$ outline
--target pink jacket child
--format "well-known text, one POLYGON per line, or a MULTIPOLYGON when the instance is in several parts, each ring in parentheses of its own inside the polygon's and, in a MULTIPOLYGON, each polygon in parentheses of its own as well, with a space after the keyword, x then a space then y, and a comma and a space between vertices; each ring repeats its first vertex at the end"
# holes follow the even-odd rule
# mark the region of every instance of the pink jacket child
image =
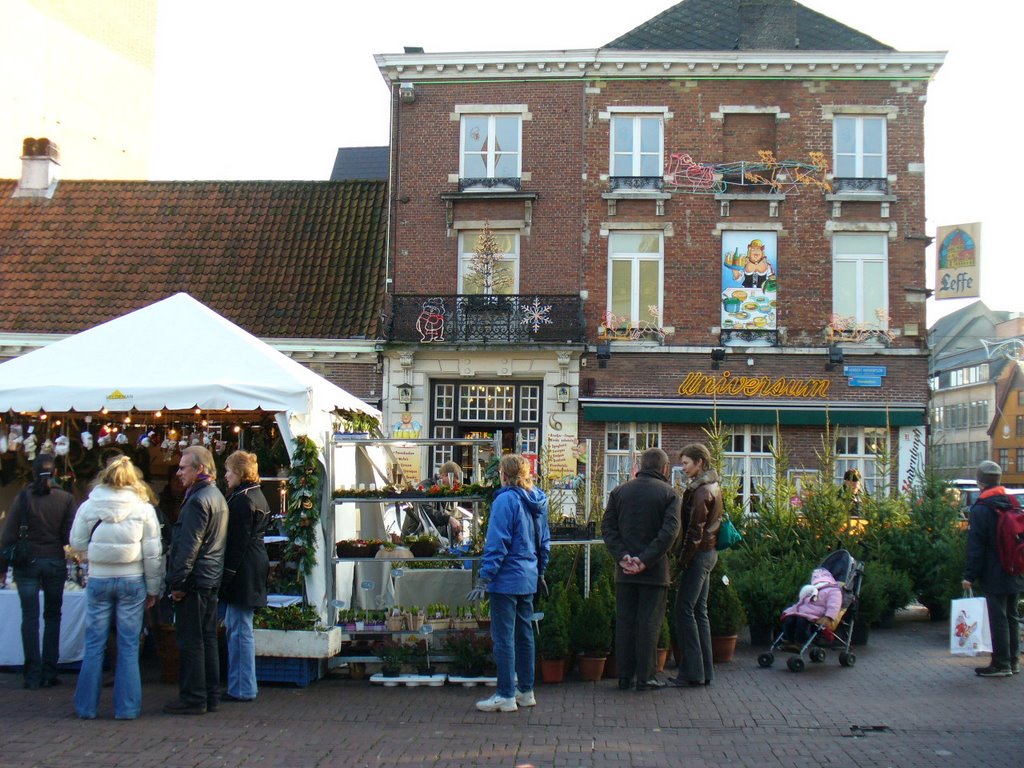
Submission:
POLYGON ((812 571, 811 583, 801 588, 798 602, 784 610, 782 616, 784 628, 792 639, 799 640, 806 632, 798 632, 793 636, 792 630, 803 630, 806 622, 821 623, 829 629, 834 629, 841 610, 843 597, 841 586, 827 569, 817 568, 812 571))

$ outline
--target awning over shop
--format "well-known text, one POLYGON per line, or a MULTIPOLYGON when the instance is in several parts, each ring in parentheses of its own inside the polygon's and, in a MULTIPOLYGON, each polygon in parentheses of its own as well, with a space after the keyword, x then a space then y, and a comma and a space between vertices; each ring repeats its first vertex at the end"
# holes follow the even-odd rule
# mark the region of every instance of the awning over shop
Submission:
POLYGON ((581 400, 585 420, 597 422, 611 421, 706 424, 715 419, 724 424, 777 424, 791 426, 843 426, 890 427, 914 426, 927 424, 925 404, 844 403, 814 404, 784 402, 751 404, 744 402, 724 402, 712 403, 688 400, 630 399, 594 398, 581 400))

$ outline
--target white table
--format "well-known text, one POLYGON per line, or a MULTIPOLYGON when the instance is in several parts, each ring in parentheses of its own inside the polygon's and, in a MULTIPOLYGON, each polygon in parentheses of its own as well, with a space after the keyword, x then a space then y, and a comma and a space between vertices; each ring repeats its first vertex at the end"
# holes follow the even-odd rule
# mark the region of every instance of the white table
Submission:
MULTIPOLYGON (((81 662, 84 654, 84 638, 86 623, 86 594, 84 589, 64 592, 61 623, 59 663, 81 662)), ((24 662, 24 657, 21 638, 21 607, 16 589, 9 586, 0 591, 0 666, 21 666, 24 662)), ((40 591, 40 622, 39 633, 41 646, 45 623, 43 617, 43 595, 40 591)))

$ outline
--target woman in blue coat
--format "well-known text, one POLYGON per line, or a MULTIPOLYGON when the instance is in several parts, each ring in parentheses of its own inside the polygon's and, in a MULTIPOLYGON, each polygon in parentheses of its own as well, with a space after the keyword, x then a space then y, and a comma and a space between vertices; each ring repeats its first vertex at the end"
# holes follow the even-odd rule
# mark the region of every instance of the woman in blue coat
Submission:
POLYGON ((533 597, 543 576, 550 552, 550 533, 547 519, 548 501, 543 491, 533 487, 529 462, 521 455, 507 454, 500 461, 501 488, 496 491, 491 507, 483 558, 477 585, 467 598, 478 601, 487 591, 490 599, 491 628, 497 672, 497 693, 475 704, 478 710, 509 712, 536 704, 533 688, 534 674, 533 597))

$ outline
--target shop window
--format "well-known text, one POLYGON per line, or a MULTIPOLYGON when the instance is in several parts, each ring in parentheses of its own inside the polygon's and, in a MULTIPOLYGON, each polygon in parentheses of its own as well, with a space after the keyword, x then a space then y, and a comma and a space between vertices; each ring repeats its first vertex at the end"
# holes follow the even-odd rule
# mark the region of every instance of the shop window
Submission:
POLYGON ((837 234, 833 236, 833 312, 836 316, 850 320, 862 329, 886 330, 888 326, 888 295, 887 236, 882 234, 837 234))
POLYGON ((734 488, 737 500, 747 511, 755 511, 764 491, 774 485, 775 461, 771 453, 776 437, 774 427, 762 425, 747 425, 732 427, 724 456, 723 476, 729 480, 735 482, 734 488))
POLYGON ((891 463, 887 430, 883 428, 851 427, 841 427, 836 431, 835 448, 836 457, 835 466, 835 481, 840 484, 846 472, 851 469, 858 469, 862 476, 862 485, 866 493, 872 494, 879 490, 886 490, 889 485, 889 478, 885 476, 886 465, 891 463))
POLYGON ((607 422, 605 433, 605 500, 615 487, 631 479, 639 467, 640 454, 645 450, 652 447, 660 447, 660 424, 644 423, 607 422))

